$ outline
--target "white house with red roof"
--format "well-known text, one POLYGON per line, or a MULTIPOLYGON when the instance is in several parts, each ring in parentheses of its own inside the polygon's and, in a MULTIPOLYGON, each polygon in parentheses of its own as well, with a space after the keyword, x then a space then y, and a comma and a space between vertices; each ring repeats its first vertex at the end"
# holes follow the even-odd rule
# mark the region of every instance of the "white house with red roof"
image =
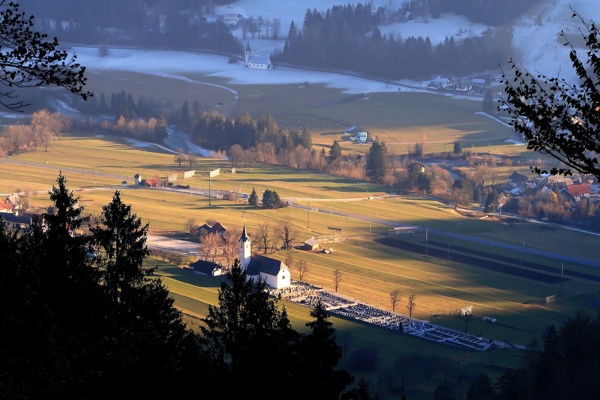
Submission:
POLYGON ((570 195, 578 201, 583 197, 588 197, 590 194, 590 184, 588 183, 575 183, 570 185, 569 186, 568 184, 566 188, 570 195))

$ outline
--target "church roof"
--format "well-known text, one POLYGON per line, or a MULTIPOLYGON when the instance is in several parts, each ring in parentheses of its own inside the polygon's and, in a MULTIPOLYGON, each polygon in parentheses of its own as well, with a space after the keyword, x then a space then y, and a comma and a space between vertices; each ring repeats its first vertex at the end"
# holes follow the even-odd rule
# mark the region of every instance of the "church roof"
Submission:
POLYGON ((274 276, 277 276, 279 272, 283 269, 287 269, 286 264, 282 261, 270 258, 265 256, 259 255, 255 255, 251 257, 251 262, 247 272, 249 276, 253 276, 258 275, 262 273, 274 276))
POLYGON ((267 65, 271 64, 271 61, 269 57, 265 56, 261 56, 255 55, 257 56, 253 56, 249 61, 251 63, 256 64, 260 64, 267 65))
POLYGON ((245 51, 251 51, 251 49, 249 43, 250 42, 247 42, 247 46, 245 51))

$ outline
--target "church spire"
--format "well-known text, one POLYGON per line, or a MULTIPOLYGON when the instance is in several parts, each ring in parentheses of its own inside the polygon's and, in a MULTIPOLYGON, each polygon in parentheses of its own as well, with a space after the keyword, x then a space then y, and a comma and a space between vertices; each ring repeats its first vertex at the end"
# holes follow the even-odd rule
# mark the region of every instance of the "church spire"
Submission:
POLYGON ((251 260, 251 241, 249 236, 248 236, 245 223, 244 224, 241 236, 239 240, 240 244, 239 249, 239 260, 241 269, 245 270, 249 267, 251 260))
POLYGON ((247 46, 244 52, 244 62, 246 67, 248 67, 251 59, 252 57, 252 51, 249 44, 249 40, 247 43, 247 46))

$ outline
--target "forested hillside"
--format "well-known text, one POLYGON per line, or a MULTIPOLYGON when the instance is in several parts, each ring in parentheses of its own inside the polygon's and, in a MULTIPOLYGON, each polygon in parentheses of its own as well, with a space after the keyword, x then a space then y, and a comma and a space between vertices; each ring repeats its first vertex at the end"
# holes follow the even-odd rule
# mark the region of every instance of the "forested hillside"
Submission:
POLYGON ((414 78, 439 74, 462 74, 495 68, 506 60, 506 45, 501 36, 490 31, 482 36, 461 39, 450 36, 442 43, 432 43, 429 37, 404 37, 382 35, 380 28, 388 24, 402 22, 417 18, 423 20, 443 18, 444 13, 463 15, 471 21, 495 27, 508 25, 540 0, 510 0, 499 2, 479 0, 432 0, 391 2, 377 8, 371 3, 340 4, 323 11, 308 7, 304 20, 288 26, 278 26, 273 17, 273 27, 264 31, 262 27, 267 19, 260 15, 246 15, 237 26, 227 26, 215 13, 216 7, 229 2, 204 0, 196 1, 133 1, 52 0, 44 1, 36 0, 23 5, 24 10, 35 15, 41 30, 62 38, 63 41, 91 44, 113 44, 207 51, 239 56, 242 52, 241 40, 250 32, 253 38, 280 38, 289 30, 288 40, 282 53, 273 55, 277 61, 298 65, 343 70, 386 79, 414 78))

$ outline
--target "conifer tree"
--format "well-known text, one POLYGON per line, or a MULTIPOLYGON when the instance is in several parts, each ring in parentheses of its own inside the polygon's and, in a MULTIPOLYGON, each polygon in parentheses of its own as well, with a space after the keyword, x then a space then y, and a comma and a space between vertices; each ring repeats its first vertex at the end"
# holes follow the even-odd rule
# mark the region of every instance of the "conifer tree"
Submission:
POLYGON ((255 188, 253 188, 251 193, 249 197, 248 198, 248 203, 253 206, 258 206, 258 197, 255 188))
POLYGON ((384 142, 380 142, 376 139, 372 144, 367 158, 366 169, 366 174, 372 181, 382 183, 390 168, 390 162, 387 148, 384 142))
POLYGON ((336 163, 340 161, 342 156, 342 150, 340 145, 338 141, 334 141, 329 151, 328 156, 328 164, 331 165, 336 163))

